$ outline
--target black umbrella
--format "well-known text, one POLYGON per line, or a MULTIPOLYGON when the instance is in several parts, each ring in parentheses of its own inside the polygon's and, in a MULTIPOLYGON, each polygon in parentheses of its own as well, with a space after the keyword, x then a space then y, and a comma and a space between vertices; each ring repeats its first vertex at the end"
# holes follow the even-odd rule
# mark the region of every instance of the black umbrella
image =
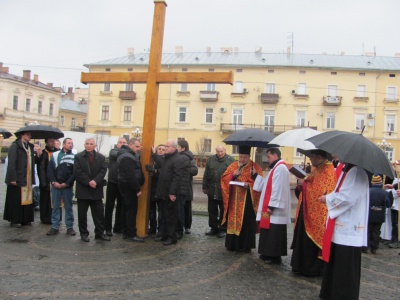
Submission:
POLYGON ((51 138, 58 139, 64 137, 64 134, 60 129, 46 125, 28 125, 26 126, 21 128, 17 130, 14 134, 17 136, 22 133, 27 132, 31 132, 31 138, 34 139, 40 139, 51 138))
POLYGON ((326 132, 307 139, 318 148, 338 156, 343 162, 350 163, 359 166, 372 173, 380 174, 384 174, 392 178, 396 178, 390 162, 382 149, 360 134, 341 131, 329 131, 331 132, 326 132))
POLYGON ((1 128, 0 129, 0 133, 3 137, 3 139, 6 139, 12 136, 12 135, 8 130, 1 128))
POLYGON ((270 141, 275 138, 274 134, 268 131, 255 128, 248 128, 250 129, 245 129, 237 131, 233 133, 222 141, 227 144, 232 145, 243 146, 258 147, 267 148, 270 141))

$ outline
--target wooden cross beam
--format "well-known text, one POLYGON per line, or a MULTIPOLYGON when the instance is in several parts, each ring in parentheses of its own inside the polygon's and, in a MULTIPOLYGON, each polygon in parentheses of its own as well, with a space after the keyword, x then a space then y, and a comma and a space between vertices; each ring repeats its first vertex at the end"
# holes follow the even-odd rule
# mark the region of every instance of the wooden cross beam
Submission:
MULTIPOLYGON (((155 137, 159 84, 170 83, 208 83, 233 84, 233 72, 181 72, 161 72, 162 53, 163 37, 165 21, 165 14, 167 5, 165 0, 154 0, 155 5, 153 23, 148 72, 136 72, 127 73, 123 72, 115 73, 81 73, 81 83, 147 83, 145 104, 142 142, 143 150, 141 154, 141 159, 142 165, 150 163, 151 155, 151 148, 154 143, 155 137)), ((145 185, 142 189, 142 194, 139 200, 137 218, 137 235, 143 237, 147 237, 150 188, 150 178, 145 171, 145 185)))

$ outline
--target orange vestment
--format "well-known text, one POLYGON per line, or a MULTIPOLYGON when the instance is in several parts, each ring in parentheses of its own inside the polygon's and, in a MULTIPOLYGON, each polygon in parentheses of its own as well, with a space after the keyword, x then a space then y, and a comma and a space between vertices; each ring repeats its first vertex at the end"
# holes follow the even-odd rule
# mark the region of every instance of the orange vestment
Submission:
POLYGON ((323 195, 331 193, 335 188, 337 181, 334 168, 331 162, 326 161, 315 168, 310 175, 305 178, 302 191, 299 196, 298 204, 297 208, 295 225, 296 227, 299 210, 302 202, 303 202, 303 213, 306 232, 310 239, 321 249, 323 240, 324 232, 326 226, 327 210, 326 204, 320 203, 318 199, 323 195))
POLYGON ((249 163, 242 167, 240 175, 236 179, 236 181, 244 182, 249 184, 248 190, 242 187, 228 184, 233 180, 233 172, 239 168, 239 162, 232 163, 226 170, 221 178, 221 187, 224 206, 224 216, 222 222, 223 225, 227 220, 227 234, 234 234, 239 236, 242 228, 244 212, 245 210, 246 198, 248 195, 247 191, 249 191, 251 198, 255 214, 257 213, 260 197, 260 192, 253 191, 254 180, 252 179, 251 170, 254 165, 256 173, 262 176, 262 171, 261 166, 251 161, 249 163), (228 211, 228 220, 225 219, 228 211))

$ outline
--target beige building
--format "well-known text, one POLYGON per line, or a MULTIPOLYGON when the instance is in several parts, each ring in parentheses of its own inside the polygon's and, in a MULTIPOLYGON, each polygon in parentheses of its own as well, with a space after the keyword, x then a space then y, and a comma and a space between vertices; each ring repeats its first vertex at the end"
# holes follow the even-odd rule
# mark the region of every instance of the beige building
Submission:
POLYGON ((87 115, 87 102, 84 100, 79 101, 75 101, 67 99, 59 99, 59 129, 63 131, 72 131, 85 132, 86 123, 87 115))
MULTIPOLYGON (((0 127, 6 129, 12 133, 27 124, 36 122, 40 124, 58 127, 58 115, 60 94, 51 83, 44 84, 39 81, 38 75, 31 76, 31 71, 25 70, 22 77, 15 75, 9 73, 9 68, 0 63, 0 127)), ((10 137, 2 144, 7 145, 15 139, 10 137)))
MULTIPOLYGON (((207 154, 213 153, 216 146, 234 130, 251 127, 261 128, 277 134, 295 128, 309 126, 321 131, 340 130, 359 133, 364 128, 363 135, 376 144, 384 140, 391 145, 386 149, 391 160, 400 155, 399 151, 400 147, 398 126, 399 118, 400 57, 293 54, 267 54, 258 49, 253 53, 241 53, 231 48, 222 48, 221 52, 183 53, 181 47, 177 47, 177 53, 162 54, 162 72, 221 72, 232 71, 234 75, 234 85, 210 84, 164 84, 160 86, 156 129, 156 144, 164 142, 168 138, 184 138, 190 143, 190 150, 197 154, 203 152, 196 145, 203 146, 207 154)), ((130 137, 143 128, 143 117, 146 88, 146 84, 106 84, 90 84, 89 89, 89 103, 87 132, 101 132, 106 134, 130 137)), ((147 72, 149 53, 137 54, 129 53, 131 55, 85 65, 92 72, 147 72)), ((283 152, 283 158, 290 163, 300 163, 304 158, 292 148, 285 148, 283 152)), ((235 147, 227 146, 228 153, 236 153, 235 147)))

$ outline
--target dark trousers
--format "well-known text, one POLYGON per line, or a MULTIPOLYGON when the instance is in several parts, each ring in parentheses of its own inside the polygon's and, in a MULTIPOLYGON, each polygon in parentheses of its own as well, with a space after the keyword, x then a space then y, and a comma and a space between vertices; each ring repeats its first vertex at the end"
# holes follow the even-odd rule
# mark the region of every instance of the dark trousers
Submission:
POLYGON ((176 242, 177 241, 177 237, 176 232, 178 225, 178 217, 179 213, 178 200, 172 201, 168 198, 163 199, 162 214, 162 223, 163 223, 161 236, 164 238, 169 239, 172 241, 176 242))
POLYGON ((185 225, 185 203, 189 201, 187 201, 188 196, 186 195, 178 195, 176 202, 177 200, 178 202, 178 212, 179 210, 178 217, 178 222, 177 233, 181 235, 183 234, 183 230, 185 225))
POLYGON ((392 237, 391 241, 393 242, 397 242, 398 240, 398 211, 393 209, 391 209, 391 213, 392 231, 392 237))
POLYGON ((161 222, 161 207, 162 199, 155 198, 150 200, 149 217, 150 231, 156 231, 160 232, 161 222))
POLYGON ((88 236, 89 232, 87 229, 87 216, 88 208, 90 207, 93 220, 95 227, 95 236, 99 237, 104 234, 104 207, 102 199, 95 200, 87 199, 77 199, 78 209, 78 217, 79 231, 81 236, 88 236))
POLYGON ((48 188, 44 187, 45 188, 40 188, 40 219, 42 223, 47 224, 51 224, 52 222, 52 209, 51 202, 50 191, 48 188))
POLYGON ((369 221, 368 226, 368 246, 372 249, 378 249, 379 245, 381 230, 382 223, 370 223, 369 221))
POLYGON ((131 189, 129 184, 119 182, 119 187, 122 198, 122 216, 121 220, 122 226, 122 230, 126 237, 131 238, 135 237, 137 232, 136 225, 136 220, 138 205, 138 198, 135 191, 131 189))
POLYGON ((212 230, 218 231, 220 226, 221 226, 221 222, 223 217, 224 211, 223 201, 222 200, 212 199, 214 198, 209 196, 208 199, 208 206, 209 222, 209 226, 210 226, 212 230))
POLYGON ((192 201, 188 200, 186 200, 184 206, 184 216, 185 214, 184 223, 184 228, 186 229, 190 229, 192 224, 192 201))
POLYGON ((112 221, 114 208, 115 204, 115 199, 116 201, 115 218, 113 230, 117 232, 122 230, 121 220, 122 212, 122 197, 117 183, 109 182, 107 184, 106 196, 105 211, 105 222, 104 227, 106 231, 112 231, 112 221))

